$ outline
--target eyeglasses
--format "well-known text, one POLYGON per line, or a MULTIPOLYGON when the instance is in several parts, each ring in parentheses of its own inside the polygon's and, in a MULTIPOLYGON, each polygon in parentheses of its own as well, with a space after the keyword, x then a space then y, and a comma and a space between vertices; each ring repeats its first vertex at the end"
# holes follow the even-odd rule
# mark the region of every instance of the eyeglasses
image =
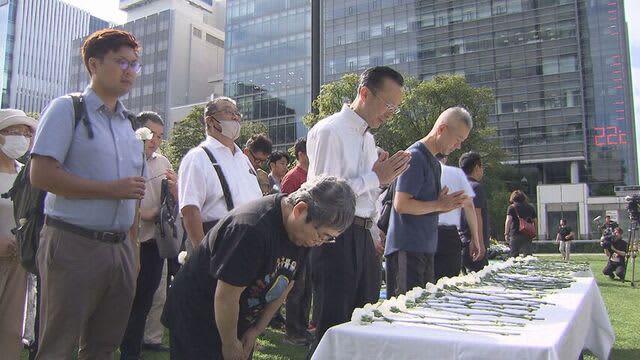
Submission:
POLYGON ((267 158, 258 158, 253 151, 249 150, 249 152, 252 158, 253 158, 253 162, 259 165, 260 165, 264 164, 267 160, 267 158))
POLYGON ((327 236, 323 238, 319 232, 319 228, 314 226, 317 238, 321 244, 331 243, 335 243, 336 241, 336 237, 332 236, 327 236))
POLYGON ((215 112, 215 113, 219 113, 220 112, 225 113, 229 115, 236 116, 240 118, 242 118, 242 114, 239 111, 235 110, 222 109, 215 112))
POLYGON ((121 58, 115 60, 121 70, 125 71, 129 69, 133 70, 137 75, 141 70, 142 66, 137 60, 129 62, 129 61, 123 58, 121 58))
POLYGON ((387 112, 393 112, 394 114, 398 114, 400 111, 399 107, 395 105, 388 103, 374 92, 372 91, 370 92, 378 99, 383 102, 386 108, 387 112))

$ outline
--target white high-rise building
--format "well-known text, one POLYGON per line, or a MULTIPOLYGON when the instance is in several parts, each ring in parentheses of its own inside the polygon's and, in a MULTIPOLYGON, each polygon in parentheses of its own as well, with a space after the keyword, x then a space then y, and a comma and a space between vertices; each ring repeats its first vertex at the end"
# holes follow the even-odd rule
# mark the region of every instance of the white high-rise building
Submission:
MULTIPOLYGON (((128 0, 120 2, 120 9, 126 11, 128 22, 120 27, 134 34, 141 45, 140 61, 143 65, 135 85, 132 89, 122 100, 126 107, 133 112, 154 111, 160 114, 166 122, 166 133, 172 128, 174 123, 182 119, 185 106, 204 102, 212 96, 223 95, 224 51, 224 2, 189 0, 128 0), (180 111, 172 111, 172 108, 180 108, 180 111)), ((79 55, 72 60, 70 81, 68 91, 82 90, 88 82, 88 75, 79 55)), ((78 48, 85 38, 78 38, 74 46, 78 48)))
POLYGON ((0 0, 0 88, 0 104, 2 108, 16 108, 29 112, 40 112, 52 98, 65 94, 69 78, 70 60, 74 52, 78 54, 80 49, 72 47, 72 41, 76 38, 101 28, 108 27, 109 23, 95 17, 84 11, 58 0, 0 0))

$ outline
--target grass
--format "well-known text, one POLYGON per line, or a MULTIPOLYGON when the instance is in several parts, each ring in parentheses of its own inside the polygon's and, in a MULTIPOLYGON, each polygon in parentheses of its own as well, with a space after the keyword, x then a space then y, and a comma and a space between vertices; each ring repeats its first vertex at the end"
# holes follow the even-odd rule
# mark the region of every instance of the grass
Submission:
MULTIPOLYGON (((616 340, 610 358, 612 360, 640 360, 640 283, 636 288, 632 288, 628 282, 611 281, 608 277, 604 276, 601 271, 606 264, 606 260, 603 255, 572 255, 572 261, 589 262, 591 266, 606 305, 609 316, 615 332, 616 340)), ((256 350, 253 358, 257 360, 273 360, 304 359, 306 355, 306 348, 287 344, 284 340, 284 335, 282 331, 269 329, 258 340, 256 350)), ((168 353, 146 352, 142 355, 144 360, 169 360, 168 353)), ((594 355, 586 354, 585 360, 597 359, 594 355)), ((545 258, 559 259, 559 255, 545 256, 545 258)), ((637 278, 640 279, 640 268, 637 272, 637 278)), ((631 276, 630 265, 627 278, 631 276)), ((27 359, 25 353, 20 359, 27 359)), ((165 343, 169 342, 165 333, 165 343)))

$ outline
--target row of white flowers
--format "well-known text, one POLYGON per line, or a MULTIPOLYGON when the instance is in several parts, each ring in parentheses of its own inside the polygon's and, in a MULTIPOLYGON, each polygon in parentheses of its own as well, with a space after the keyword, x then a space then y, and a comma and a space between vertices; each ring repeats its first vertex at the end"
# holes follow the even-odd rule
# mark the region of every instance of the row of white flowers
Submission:
POLYGON ((386 317, 392 317, 399 311, 403 312, 407 311, 407 305, 415 304, 417 299, 427 296, 432 297, 438 292, 449 286, 459 286, 467 284, 473 284, 482 282, 482 278, 489 274, 503 270, 519 263, 535 261, 538 259, 532 256, 511 258, 503 262, 493 264, 485 267, 477 273, 473 272, 467 274, 467 275, 450 278, 447 277, 441 278, 435 285, 428 282, 424 288, 416 287, 404 294, 375 304, 367 304, 362 308, 358 308, 353 311, 351 319, 352 323, 366 325, 371 323, 371 319, 375 318, 375 312, 379 312, 386 317))

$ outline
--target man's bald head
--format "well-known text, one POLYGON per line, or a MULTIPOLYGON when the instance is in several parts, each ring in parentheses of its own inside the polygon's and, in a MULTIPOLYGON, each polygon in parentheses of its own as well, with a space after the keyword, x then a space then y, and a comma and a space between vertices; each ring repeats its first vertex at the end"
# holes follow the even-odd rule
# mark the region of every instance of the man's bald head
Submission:
POLYGON ((460 148, 461 144, 468 137, 469 133, 473 126, 473 121, 469 112, 465 109, 461 107, 451 107, 442 112, 438 118, 431 132, 435 136, 438 152, 444 155, 448 155, 453 151, 460 148))
POLYGON ((436 125, 433 127, 436 127, 441 124, 449 124, 452 126, 456 126, 460 124, 464 125, 470 131, 473 127, 473 120, 471 114, 465 109, 461 107, 457 106, 455 107, 451 107, 442 112, 436 121, 436 125))

